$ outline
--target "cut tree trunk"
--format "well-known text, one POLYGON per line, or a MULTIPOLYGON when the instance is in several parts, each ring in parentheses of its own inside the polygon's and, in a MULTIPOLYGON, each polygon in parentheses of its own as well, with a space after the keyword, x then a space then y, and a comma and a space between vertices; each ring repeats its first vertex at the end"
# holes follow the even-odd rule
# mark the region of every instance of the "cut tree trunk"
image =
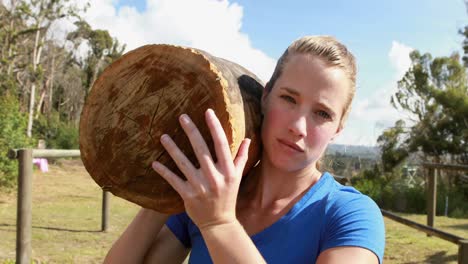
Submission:
POLYGON ((129 52, 106 68, 96 81, 85 103, 80 121, 80 141, 81 157, 87 170, 95 181, 105 190, 142 206, 166 213, 178 213, 184 210, 182 200, 166 181, 151 168, 152 161, 158 160, 180 176, 184 177, 160 143, 159 138, 164 133, 170 135, 195 166, 199 166, 189 141, 179 124, 178 117, 186 112, 197 126, 207 143, 214 158, 215 155, 213 144, 203 113, 209 108, 214 110, 222 125, 229 141, 231 152, 234 158, 242 140, 249 137, 252 141, 249 151, 249 158, 244 174, 258 162, 260 150, 260 139, 261 111, 260 102, 263 86, 256 76, 235 63, 213 56, 201 50, 167 45, 148 45, 129 52))

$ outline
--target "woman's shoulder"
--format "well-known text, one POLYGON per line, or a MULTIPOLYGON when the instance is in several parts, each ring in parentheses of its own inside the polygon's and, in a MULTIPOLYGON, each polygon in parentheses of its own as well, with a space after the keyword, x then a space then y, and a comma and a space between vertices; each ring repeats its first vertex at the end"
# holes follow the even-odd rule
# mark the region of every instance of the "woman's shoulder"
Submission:
POLYGON ((377 204, 369 197, 363 194, 351 186, 344 186, 335 181, 333 184, 329 185, 330 189, 326 198, 326 205, 324 222, 322 251, 333 247, 344 246, 356 246, 366 248, 375 253, 382 262, 385 245, 385 229, 382 214, 377 204))
POLYGON ((366 212, 366 215, 371 214, 381 214, 380 209, 376 203, 369 197, 351 186, 345 186, 341 184, 334 180, 332 174, 327 173, 332 179, 328 187, 329 188, 328 193, 326 197, 327 201, 327 211, 330 213, 335 212, 342 213, 346 213, 349 211, 354 211, 352 212, 361 211, 366 212))

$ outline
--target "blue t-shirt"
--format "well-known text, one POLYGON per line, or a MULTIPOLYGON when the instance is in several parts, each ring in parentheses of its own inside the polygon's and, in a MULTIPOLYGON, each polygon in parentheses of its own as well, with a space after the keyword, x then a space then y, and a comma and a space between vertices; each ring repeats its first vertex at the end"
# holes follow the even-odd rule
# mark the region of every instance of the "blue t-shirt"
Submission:
MULTIPOLYGON (((344 246, 355 246, 368 249, 377 255, 382 264, 385 244, 385 232, 383 218, 380 210, 373 200, 359 192, 354 188, 341 185, 328 173, 324 173, 317 183, 313 185, 299 201, 292 207, 290 211, 269 227, 250 237, 268 264, 269 263, 315 263, 320 253, 330 248, 344 246)), ((208 250, 199 230, 185 212, 170 217, 165 225, 169 228, 185 247, 191 248, 190 263, 212 263, 208 250)))

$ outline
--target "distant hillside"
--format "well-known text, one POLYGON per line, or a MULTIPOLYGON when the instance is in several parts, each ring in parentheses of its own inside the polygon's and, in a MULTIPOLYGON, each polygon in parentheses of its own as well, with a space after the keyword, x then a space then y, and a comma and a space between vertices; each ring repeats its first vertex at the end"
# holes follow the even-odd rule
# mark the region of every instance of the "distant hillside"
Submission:
POLYGON ((335 144, 330 144, 327 149, 326 154, 329 155, 334 155, 338 153, 345 155, 343 154, 345 154, 349 156, 359 156, 362 158, 366 158, 373 159, 375 160, 380 158, 380 151, 378 147, 364 146, 349 145, 335 144))

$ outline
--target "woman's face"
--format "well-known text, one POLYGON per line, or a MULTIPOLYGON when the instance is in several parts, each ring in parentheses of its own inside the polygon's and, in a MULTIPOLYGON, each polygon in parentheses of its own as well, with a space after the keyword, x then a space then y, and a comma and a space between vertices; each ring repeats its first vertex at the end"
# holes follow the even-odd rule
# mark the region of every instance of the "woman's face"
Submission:
POLYGON ((276 81, 270 92, 264 91, 262 98, 262 109, 264 116, 261 133, 264 150, 263 157, 268 159, 271 165, 279 169, 289 172, 315 167, 315 163, 320 157, 329 143, 341 130, 339 126, 350 88, 350 82, 342 69, 328 66, 325 61, 315 56, 302 54, 292 54, 283 68, 282 74, 276 81))

